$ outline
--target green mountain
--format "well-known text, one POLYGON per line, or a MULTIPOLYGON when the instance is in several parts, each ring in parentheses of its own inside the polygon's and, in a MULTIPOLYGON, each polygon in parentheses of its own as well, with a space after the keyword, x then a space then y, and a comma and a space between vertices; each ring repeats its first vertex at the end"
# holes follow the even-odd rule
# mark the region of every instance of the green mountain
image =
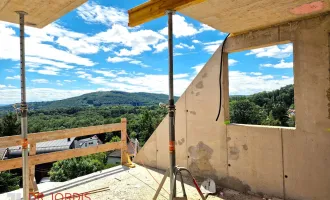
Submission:
MULTIPOLYGON (((161 102, 166 103, 168 102, 168 95, 162 94, 147 93, 141 92, 135 93, 131 93, 119 91, 103 91, 101 92, 95 92, 86 94, 79 96, 66 99, 62 100, 43 102, 32 102, 28 103, 29 110, 46 109, 64 108, 73 107, 91 107, 110 106, 120 105, 143 106, 148 106, 157 105, 161 102)), ((11 104, 6 106, 1 106, 0 111, 13 111, 11 104)), ((175 96, 175 100, 179 99, 175 96)))

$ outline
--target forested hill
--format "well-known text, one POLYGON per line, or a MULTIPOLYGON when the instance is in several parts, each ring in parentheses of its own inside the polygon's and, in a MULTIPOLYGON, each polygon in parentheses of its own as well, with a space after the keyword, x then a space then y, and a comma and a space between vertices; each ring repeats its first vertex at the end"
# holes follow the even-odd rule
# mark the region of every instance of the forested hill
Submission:
MULTIPOLYGON (((79 96, 66 99, 62 100, 43 102, 32 102, 28 103, 29 109, 35 110, 40 109, 54 109, 58 108, 79 107, 94 107, 107 106, 122 105, 141 106, 145 106, 158 105, 160 102, 167 103, 168 99, 168 95, 162 94, 147 93, 141 92, 135 93, 131 93, 119 91, 102 91, 96 92, 86 94, 79 96)), ((0 111, 12 111, 13 109, 11 105, 7 106, 1 106, 0 111)), ((176 100, 179 98, 175 96, 176 100)))

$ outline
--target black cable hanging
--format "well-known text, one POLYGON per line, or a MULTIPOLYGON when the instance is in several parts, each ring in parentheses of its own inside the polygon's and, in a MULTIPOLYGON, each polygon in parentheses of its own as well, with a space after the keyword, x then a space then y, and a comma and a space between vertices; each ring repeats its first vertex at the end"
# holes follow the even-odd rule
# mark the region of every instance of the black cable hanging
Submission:
POLYGON ((221 51, 220 67, 219 83, 220 93, 220 99, 218 113, 216 119, 217 122, 218 120, 221 112, 222 100, 222 69, 223 61, 222 63, 223 59, 223 52, 225 44, 225 43, 227 39, 230 34, 230 32, 225 38, 222 44, 221 51))

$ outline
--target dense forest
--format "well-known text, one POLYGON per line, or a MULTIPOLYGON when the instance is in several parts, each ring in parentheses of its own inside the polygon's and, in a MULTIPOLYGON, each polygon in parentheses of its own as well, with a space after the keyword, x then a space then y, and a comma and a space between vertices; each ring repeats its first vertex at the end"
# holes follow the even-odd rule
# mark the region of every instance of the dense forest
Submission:
POLYGON ((285 126, 294 127, 295 125, 294 95, 294 89, 293 85, 288 85, 282 88, 269 92, 262 92, 258 93, 248 96, 232 96, 230 99, 230 122, 233 123, 251 124, 262 125, 281 126, 285 126))
MULTIPOLYGON (((36 103, 31 103, 34 109, 30 109, 28 115, 29 133, 89 126, 113 123, 119 123, 121 118, 127 118, 128 122, 127 129, 128 133, 131 138, 137 138, 142 146, 148 139, 167 113, 167 109, 158 106, 159 102, 167 102, 167 95, 163 95, 143 93, 105 92, 97 92, 59 101, 36 103)), ((295 126, 294 93, 293 85, 288 85, 277 90, 266 92, 262 92, 247 96, 230 96, 230 123, 254 124, 261 125, 284 126, 295 126)), ((88 156, 55 162, 49 173, 52 181, 65 181, 80 176, 110 167, 105 161, 106 154, 102 153, 88 156), (84 169, 82 174, 73 169, 84 169)), ((0 109, 0 137, 20 134, 20 124, 17 113, 8 111, 10 107, 6 106, 0 109)), ((13 190, 19 187, 20 178, 14 174, 8 172, 0 173, 0 193, 13 190)), ((112 142, 120 140, 120 133, 115 132, 99 135, 103 142, 112 142)))

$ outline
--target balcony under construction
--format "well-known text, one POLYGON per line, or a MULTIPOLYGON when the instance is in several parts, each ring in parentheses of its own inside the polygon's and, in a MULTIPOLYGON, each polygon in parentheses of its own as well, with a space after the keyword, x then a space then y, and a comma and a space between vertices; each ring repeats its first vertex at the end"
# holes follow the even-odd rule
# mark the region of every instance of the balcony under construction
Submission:
MULTIPOLYGON (((330 0, 155 0, 151 0, 128 11, 129 15, 129 26, 136 26, 162 16, 166 16, 168 11, 176 11, 210 26, 220 31, 230 33, 224 45, 220 46, 175 104, 175 141, 170 148, 176 152, 176 164, 189 170, 199 181, 209 177, 214 180, 218 188, 229 188, 218 191, 214 196, 210 195, 207 199, 261 199, 266 196, 271 199, 326 200, 330 198, 330 60, 330 0), (228 54, 236 52, 280 44, 284 44, 289 42, 293 43, 294 61, 294 73, 296 124, 295 128, 234 124, 230 123, 229 114, 229 101, 228 54), (221 111, 217 122, 214 118, 220 103, 221 111)), ((28 157, 29 181, 29 191, 48 194, 49 199, 54 192, 82 193, 88 191, 94 199, 152 199, 162 179, 162 174, 170 166, 169 149, 169 117, 167 115, 131 163, 127 154, 126 121, 116 124, 67 130, 58 134, 48 132, 29 134, 27 138, 30 153, 28 157), (38 164, 117 149, 121 151, 121 166, 61 183, 49 183, 36 185, 34 181, 34 167, 38 164), (123 132, 120 142, 77 150, 71 150, 39 155, 35 155, 35 144, 39 142, 107 132, 111 129, 123 132), (135 164, 136 168, 128 168, 135 164)), ((0 20, 19 24, 18 11, 25 11, 25 25, 38 28, 42 28, 84 3, 87 0, 0 0, 0 20)), ((0 161, 0 171, 24 167, 22 157, 0 161)), ((13 136, 0 139, 0 148, 28 144, 23 142, 21 136, 13 136)), ((190 180, 184 178, 188 199, 199 199, 199 195, 190 180)), ((169 182, 167 179, 157 199, 169 199, 169 182)), ((18 192, 22 196, 22 190, 0 195, 0 199, 9 199, 18 192)), ((176 190, 179 197, 182 190, 176 190)))

